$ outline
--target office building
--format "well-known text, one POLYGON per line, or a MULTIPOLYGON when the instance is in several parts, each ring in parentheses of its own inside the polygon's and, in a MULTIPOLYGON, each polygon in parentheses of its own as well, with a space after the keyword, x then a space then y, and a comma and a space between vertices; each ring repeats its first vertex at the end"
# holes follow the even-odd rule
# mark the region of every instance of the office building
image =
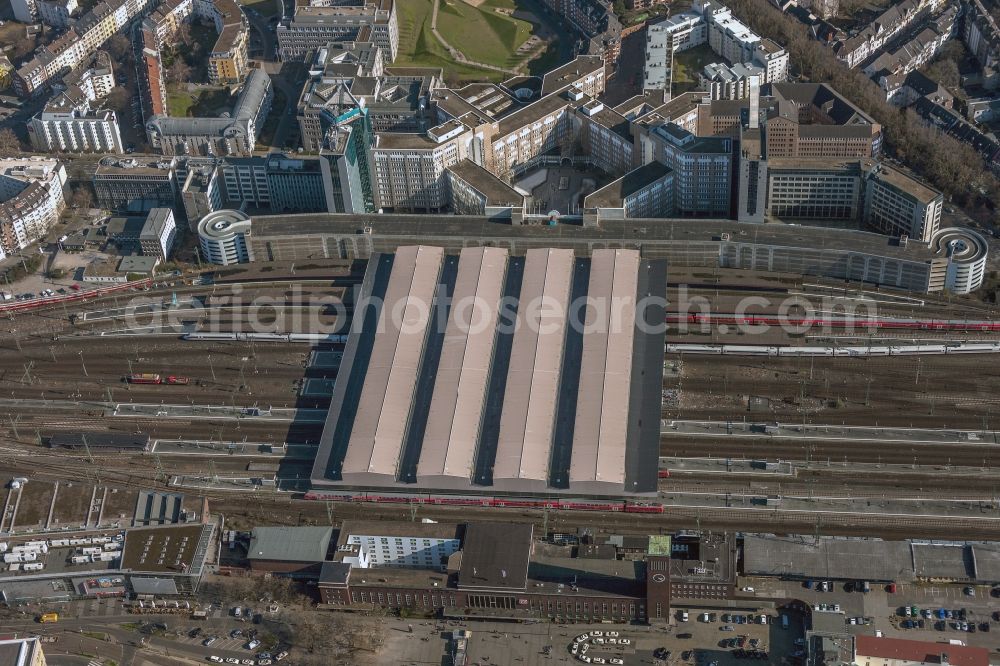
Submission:
POLYGON ((296 3, 294 14, 290 21, 280 23, 276 31, 279 57, 284 60, 301 59, 311 52, 327 46, 331 42, 348 42, 357 40, 359 32, 366 28, 370 30, 370 40, 378 47, 384 64, 391 64, 397 56, 399 44, 399 30, 395 0, 350 0, 346 2, 328 2, 296 3))
POLYGON ((674 216, 674 187, 672 170, 660 162, 654 161, 642 166, 588 195, 584 200, 584 211, 583 220, 585 226, 595 226, 608 219, 651 218, 664 218, 674 216))
POLYGON ((729 217, 732 206, 732 178, 735 141, 727 137, 698 137, 672 124, 662 124, 642 135, 641 140, 650 142, 654 159, 669 167, 673 171, 674 191, 674 208, 677 215, 683 217, 729 217))
POLYGON ((254 253, 247 240, 251 232, 250 218, 241 212, 233 210, 219 210, 204 216, 198 223, 199 246, 202 259, 207 262, 222 265, 245 263, 254 260, 254 253))
POLYGON ((524 206, 524 195, 480 166, 470 160, 466 159, 448 168, 451 210, 458 215, 467 215, 484 216, 496 220, 508 220, 515 225, 523 220, 524 206))
POLYGON ((342 209, 338 210, 334 201, 332 188, 333 180, 329 161, 323 158, 315 158, 287 157, 283 155, 273 154, 266 159, 266 173, 267 183, 270 194, 270 208, 273 213, 288 212, 346 212, 342 209))
POLYGON ((910 176, 890 167, 880 164, 874 166, 867 174, 865 185, 864 218, 866 224, 881 233, 896 237, 905 237, 913 241, 928 243, 938 230, 940 224, 944 198, 942 194, 910 176))
POLYGON ((125 158, 117 160, 106 158, 96 169, 93 179, 93 183, 98 207, 114 211, 147 212, 153 208, 160 207, 174 208, 177 186, 174 168, 176 163, 172 158, 146 159, 125 158))
POLYGON ((832 160, 781 158, 768 159, 768 186, 767 197, 769 217, 780 220, 842 220, 846 221, 859 219, 862 211, 862 198, 866 164, 861 160, 844 159, 832 160))
POLYGON ((0 260, 44 236, 57 220, 65 205, 63 190, 67 177, 65 167, 55 160, 41 157, 0 159, 0 260))
POLYGON ((154 208, 148 213, 138 238, 141 254, 145 256, 155 256, 165 260, 170 256, 176 236, 176 226, 173 211, 168 208, 154 208))
POLYGON ((371 161, 374 171, 374 192, 377 206, 382 210, 439 212, 448 207, 449 197, 446 169, 457 164, 469 156, 472 133, 470 129, 458 121, 451 120, 422 134, 386 133, 377 134, 372 148, 371 161))
POLYGON ((31 119, 28 129, 30 141, 37 150, 45 152, 71 152, 75 153, 104 152, 120 154, 124 152, 117 116, 113 110, 92 110, 87 95, 77 86, 73 85, 54 95, 39 114, 31 119))
POLYGON ((247 155, 253 152, 257 137, 269 112, 273 93, 269 76, 262 70, 251 70, 239 94, 230 117, 176 118, 165 116, 154 116, 146 122, 146 131, 151 145, 164 155, 247 155))

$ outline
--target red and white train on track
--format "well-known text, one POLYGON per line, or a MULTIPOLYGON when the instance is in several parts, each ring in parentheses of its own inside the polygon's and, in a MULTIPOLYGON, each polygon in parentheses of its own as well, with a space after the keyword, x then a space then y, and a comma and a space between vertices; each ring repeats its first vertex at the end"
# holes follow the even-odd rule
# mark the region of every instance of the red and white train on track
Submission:
POLYGON ((901 318, 825 317, 799 317, 768 315, 707 314, 696 313, 692 314, 667 313, 666 320, 668 324, 751 326, 789 326, 797 328, 823 327, 834 328, 888 329, 901 330, 940 331, 1000 332, 1000 321, 976 320, 928 320, 901 318))
POLYGON ((387 494, 308 491, 304 496, 305 500, 363 503, 481 507, 505 509, 546 509, 576 511, 638 513, 657 514, 664 512, 664 506, 658 503, 623 500, 604 501, 581 498, 568 499, 476 496, 441 496, 417 494, 387 494))

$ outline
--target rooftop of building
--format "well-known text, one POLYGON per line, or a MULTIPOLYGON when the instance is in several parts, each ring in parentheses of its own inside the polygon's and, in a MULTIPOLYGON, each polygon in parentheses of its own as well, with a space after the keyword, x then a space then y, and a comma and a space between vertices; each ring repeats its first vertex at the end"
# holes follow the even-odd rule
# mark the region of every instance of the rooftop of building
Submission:
POLYGON ((246 27, 239 23, 233 23, 224 26, 215 43, 210 54, 213 57, 230 56, 233 48, 245 41, 247 35, 247 31, 246 27))
POLYGON ((945 643, 859 635, 855 637, 855 646, 858 657, 878 658, 899 663, 946 664, 952 666, 989 666, 989 650, 985 648, 950 644, 945 643))
POLYGON ((376 133, 376 140, 374 149, 401 150, 405 149, 416 150, 432 150, 439 145, 425 134, 393 132, 383 132, 381 133, 376 133))
POLYGON ((153 273, 161 258, 157 256, 133 255, 121 257, 117 267, 117 273, 148 275, 153 273))
POLYGON ((623 206, 625 198, 661 179, 673 170, 656 160, 633 170, 609 184, 585 197, 584 208, 598 208, 619 207, 623 206))
POLYGON ((878 164, 872 171, 872 176, 877 180, 890 185, 922 204, 928 204, 943 196, 942 193, 929 187, 923 182, 904 172, 883 164, 878 164))
POLYGON ((596 240, 632 238, 638 243, 717 241, 725 232, 735 241, 783 246, 856 252, 921 262, 937 257, 924 245, 913 243, 903 246, 890 237, 870 232, 785 225, 757 225, 752 229, 731 220, 639 219, 603 221, 600 227, 524 225, 513 226, 472 216, 382 215, 307 214, 254 217, 253 224, 255 238, 334 234, 358 235, 367 225, 378 235, 398 236, 401 242, 418 242, 433 243, 437 239, 444 243, 456 237, 475 238, 493 241, 506 238, 549 243, 570 247, 596 240))
POLYGON ((462 545, 462 563, 458 579, 459 588, 525 589, 527 585, 528 565, 532 549, 533 528, 531 524, 508 523, 468 523, 462 545))
POLYGON ((466 158, 448 169, 487 198, 487 205, 523 205, 524 197, 519 192, 484 168, 466 158))
POLYGON ((451 523, 429 523, 402 521, 344 520, 340 525, 336 541, 337 548, 346 545, 351 536, 400 537, 447 539, 462 539, 462 526, 451 523))
POLYGON ((604 61, 602 57, 597 55, 581 55, 571 61, 544 74, 541 95, 549 95, 556 92, 578 80, 588 75, 604 71, 604 61))
POLYGON ((0 666, 32 666, 37 663, 43 663, 37 659, 42 650, 38 636, 23 638, 8 638, 0 639, 0 666))
POLYGON ((131 157, 126 158, 110 157, 102 159, 95 171, 95 179, 125 175, 156 175, 165 178, 172 177, 175 159, 170 157, 135 158, 131 157))
POLYGON ((251 532, 251 538, 247 557, 251 560, 262 560, 304 562, 321 562, 326 560, 329 552, 334 531, 333 526, 302 526, 296 527, 278 526, 276 527, 256 527, 251 532))
POLYGON ((870 168, 872 161, 867 159, 849 158, 769 158, 767 162, 769 171, 844 171, 855 168, 860 176, 862 169, 870 168))
POLYGON ((201 565, 194 560, 199 555, 204 558, 208 545, 201 543, 205 526, 198 524, 146 528, 135 528, 127 531, 121 560, 121 569, 142 572, 185 573, 201 565))

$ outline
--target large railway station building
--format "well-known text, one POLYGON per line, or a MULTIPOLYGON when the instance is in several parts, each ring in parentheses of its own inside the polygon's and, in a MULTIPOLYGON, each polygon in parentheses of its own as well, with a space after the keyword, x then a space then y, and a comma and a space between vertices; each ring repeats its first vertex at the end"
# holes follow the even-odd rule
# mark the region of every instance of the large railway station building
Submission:
POLYGON ((469 247, 453 255, 436 246, 406 246, 372 257, 354 307, 354 317, 311 478, 315 490, 376 490, 396 493, 611 497, 655 494, 664 339, 665 262, 645 260, 637 250, 601 249, 580 258, 570 249, 532 248, 519 257, 500 247, 469 247))

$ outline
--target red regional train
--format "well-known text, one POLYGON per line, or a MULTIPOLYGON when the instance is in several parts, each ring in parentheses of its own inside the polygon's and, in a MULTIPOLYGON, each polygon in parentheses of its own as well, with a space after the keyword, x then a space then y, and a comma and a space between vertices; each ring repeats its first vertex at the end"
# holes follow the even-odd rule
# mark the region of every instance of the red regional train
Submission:
POLYGON ((769 315, 704 314, 699 313, 691 314, 667 313, 667 324, 685 323, 694 324, 729 325, 735 326, 746 325, 810 327, 889 329, 942 331, 982 331, 991 332, 1000 331, 1000 322, 983 320, 927 320, 896 318, 883 319, 875 318, 856 318, 784 317, 769 315))
POLYGON ((365 493, 346 493, 309 491, 304 496, 305 500, 334 501, 356 503, 388 503, 454 506, 465 506, 520 509, 549 509, 579 511, 638 513, 664 513, 663 505, 652 502, 622 501, 597 501, 582 499, 557 499, 462 496, 404 495, 388 495, 365 493))

